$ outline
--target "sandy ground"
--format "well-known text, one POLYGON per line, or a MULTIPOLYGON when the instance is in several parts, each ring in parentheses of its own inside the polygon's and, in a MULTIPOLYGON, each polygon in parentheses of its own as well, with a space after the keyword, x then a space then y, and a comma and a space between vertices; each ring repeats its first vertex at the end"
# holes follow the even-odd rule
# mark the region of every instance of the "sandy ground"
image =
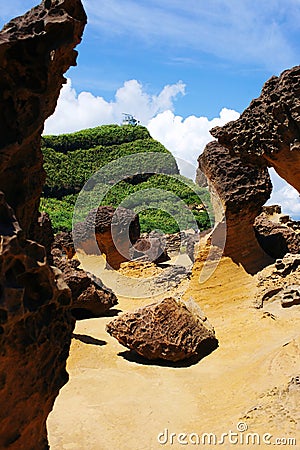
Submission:
MULTIPOLYGON (((300 305, 284 310, 277 305, 266 306, 265 310, 257 310, 253 306, 255 279, 225 257, 209 281, 203 286, 199 286, 196 263, 193 277, 185 298, 193 297, 199 304, 215 328, 220 347, 197 364, 176 367, 146 363, 135 358, 105 332, 105 325, 111 318, 90 319, 77 322, 67 367, 70 377, 69 383, 62 389, 48 420, 48 428, 51 450, 148 450, 164 448, 198 448, 251 449, 270 448, 269 442, 274 447, 276 438, 295 438, 299 442, 295 445, 284 445, 285 448, 300 448, 299 410, 300 400, 300 386, 296 384, 287 390, 289 381, 300 374, 299 353, 300 305), (202 439, 202 433, 216 433, 217 445, 198 444, 197 437, 195 433, 202 439), (258 433, 262 444, 252 443, 251 438, 248 445, 244 443, 249 433, 258 433), (241 430, 230 438, 234 441, 229 444, 229 437, 221 438, 222 433, 237 432, 237 427, 241 430), (264 433, 272 435, 266 443, 262 442, 264 433), (187 432, 187 436, 177 436, 187 432), (179 443, 178 438, 187 444, 179 443)), ((150 303, 152 299, 134 299, 119 297, 118 309, 125 311, 135 309, 141 305, 150 303)))

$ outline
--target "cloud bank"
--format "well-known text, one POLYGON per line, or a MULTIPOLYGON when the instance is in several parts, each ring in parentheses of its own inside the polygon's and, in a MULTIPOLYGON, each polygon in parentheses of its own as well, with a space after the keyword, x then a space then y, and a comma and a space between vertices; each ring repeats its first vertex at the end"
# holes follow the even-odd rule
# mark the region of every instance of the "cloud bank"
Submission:
POLYGON ((136 80, 131 80, 127 81, 117 90, 113 101, 106 101, 103 97, 95 96, 89 92, 82 92, 78 94, 72 86, 72 82, 69 78, 62 89, 54 115, 46 121, 44 134, 55 134, 71 132, 104 124, 115 123, 121 123, 122 119, 122 113, 129 113, 135 115, 145 126, 155 116, 161 112, 169 109, 172 110, 175 101, 178 95, 184 95, 185 91, 185 85, 181 81, 172 85, 167 85, 156 95, 151 95, 146 92, 141 83, 136 80))

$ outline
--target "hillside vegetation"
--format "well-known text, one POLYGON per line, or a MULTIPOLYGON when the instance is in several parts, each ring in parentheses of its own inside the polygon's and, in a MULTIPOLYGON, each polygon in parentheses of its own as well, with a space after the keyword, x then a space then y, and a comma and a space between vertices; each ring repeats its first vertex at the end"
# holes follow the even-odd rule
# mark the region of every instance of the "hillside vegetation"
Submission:
MULTIPOLYGON (((42 149, 44 157, 44 166, 47 176, 42 199, 40 209, 49 213, 55 231, 72 230, 72 219, 74 207, 79 193, 85 184, 95 172, 118 158, 139 153, 145 153, 154 152, 162 155, 155 159, 155 163, 151 169, 155 174, 136 170, 134 175, 113 185, 100 203, 117 207, 122 202, 122 206, 133 208, 140 215, 141 231, 148 232, 154 229, 160 229, 164 232, 169 233, 177 232, 181 228, 195 228, 195 220, 200 229, 208 228, 210 223, 207 213, 202 207, 202 202, 209 204, 209 196, 206 190, 195 186, 191 181, 179 175, 177 164, 170 152, 161 144, 151 138, 147 129, 141 126, 130 126, 106 125, 74 133, 55 136, 43 136, 42 141, 42 149)), ((115 166, 116 174, 121 169, 123 174, 132 171, 135 159, 127 158, 120 163, 122 167, 115 166)), ((110 173, 113 180, 114 173, 110 173)))

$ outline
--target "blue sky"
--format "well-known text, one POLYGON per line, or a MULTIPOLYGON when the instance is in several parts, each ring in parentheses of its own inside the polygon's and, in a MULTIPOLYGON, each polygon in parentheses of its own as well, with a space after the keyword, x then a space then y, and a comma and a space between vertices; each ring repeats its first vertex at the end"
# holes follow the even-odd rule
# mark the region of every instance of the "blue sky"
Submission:
MULTIPOLYGON (((78 67, 71 69, 67 75, 70 80, 64 89, 55 115, 47 122, 46 131, 59 133, 110 122, 121 122, 123 112, 133 113, 149 128, 152 135, 166 145, 174 154, 195 164, 196 158, 210 139, 209 130, 214 124, 222 124, 237 117, 260 92, 264 82, 273 75, 279 75, 282 70, 299 64, 300 46, 300 0, 184 0, 83 0, 89 19, 82 43, 79 47, 78 67), (76 109, 76 121, 73 113, 76 109)), ((1 24, 35 6, 39 2, 32 0, 12 0, 1 6, 0 16, 1 24)), ((289 201, 289 212, 300 213, 299 198, 294 195, 289 201)), ((286 197, 285 185, 276 179, 275 184, 276 190, 286 197)))

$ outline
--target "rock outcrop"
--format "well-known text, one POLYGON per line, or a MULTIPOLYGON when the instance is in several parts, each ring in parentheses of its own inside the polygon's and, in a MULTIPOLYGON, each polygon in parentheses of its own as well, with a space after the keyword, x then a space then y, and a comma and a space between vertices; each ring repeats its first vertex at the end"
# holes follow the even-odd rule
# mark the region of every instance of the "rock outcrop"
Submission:
POLYGON ((93 240, 92 236, 95 235, 100 252, 106 255, 107 268, 120 269, 120 264, 130 260, 130 250, 132 246, 140 238, 140 228, 138 216, 131 210, 122 207, 116 208, 109 206, 102 206, 95 210, 91 211, 88 215, 84 223, 77 224, 76 233, 78 237, 78 229, 81 229, 82 239, 81 246, 88 254, 89 250, 89 242, 93 240))
POLYGON ((262 207, 270 196, 272 187, 267 168, 253 167, 242 162, 240 157, 232 154, 224 147, 217 142, 211 142, 206 146, 204 151, 198 160, 201 171, 206 175, 210 188, 213 192, 212 201, 215 202, 216 220, 219 224, 214 233, 214 243, 218 242, 218 234, 221 227, 226 227, 226 241, 224 251, 224 256, 229 256, 238 264, 242 264, 248 273, 255 273, 272 260, 261 248, 255 236, 253 225, 255 219, 260 213, 262 207), (217 204, 216 199, 222 204, 217 204))
POLYGON ((279 301, 283 307, 290 306, 294 304, 298 304, 298 299, 297 288, 299 293, 300 279, 300 254, 286 254, 283 259, 278 259, 275 263, 267 267, 259 274, 258 278, 257 291, 255 297, 255 305, 257 308, 261 308, 269 304, 270 301, 279 301))
POLYGON ((59 249, 59 250, 67 255, 68 259, 72 259, 76 252, 75 251, 73 240, 71 232, 60 232, 55 235, 55 237, 53 243, 51 247, 53 249, 59 249))
POLYGON ((63 275, 64 280, 70 289, 72 294, 72 300, 71 307, 72 313, 76 319, 92 317, 98 317, 104 315, 107 311, 118 303, 116 296, 109 290, 103 286, 102 282, 98 279, 92 279, 92 275, 90 275, 83 270, 79 268, 80 263, 77 259, 69 260, 67 256, 63 256, 61 251, 57 248, 52 250, 53 259, 55 266, 61 270, 63 275))
POLYGON ((150 360, 162 359, 175 362, 193 357, 201 358, 207 355, 217 348, 218 342, 212 328, 203 316, 195 303, 193 307, 177 301, 173 298, 167 298, 160 302, 148 305, 133 312, 126 313, 111 322, 107 326, 107 331, 123 345, 135 351, 140 355, 150 360))
POLYGON ((239 119, 222 127, 216 127, 211 130, 211 134, 218 139, 219 143, 229 149, 232 153, 240 156, 245 162, 262 167, 273 167, 279 175, 300 192, 300 70, 300 65, 285 71, 278 77, 274 76, 266 82, 262 90, 260 97, 252 101, 250 105, 242 114, 239 119))
POLYGON ((44 0, 40 5, 34 8, 23 16, 12 20, 2 30, 0 36, 0 149, 1 155, 0 178, 0 188, 5 194, 7 202, 14 209, 17 219, 27 236, 31 237, 30 230, 37 220, 39 201, 45 179, 45 175, 42 165, 42 154, 40 148, 41 137, 45 119, 54 112, 61 87, 65 80, 63 75, 70 66, 76 65, 77 52, 73 49, 80 41, 86 21, 86 16, 80 0, 44 0))
POLYGON ((31 238, 35 241, 41 245, 45 247, 47 259, 49 264, 53 264, 52 256, 51 255, 51 251, 52 245, 54 241, 54 234, 52 226, 51 220, 48 214, 44 212, 40 212, 38 216, 37 222, 33 225, 31 234, 31 238))
POLYGON ((152 232, 146 237, 138 239, 132 248, 132 250, 130 253, 131 259, 141 259, 145 261, 149 261, 153 262, 157 264, 165 262, 170 260, 170 259, 165 248, 166 245, 165 238, 159 234, 152 232))
POLYGON ((58 269, 51 269, 46 260, 45 248, 30 240, 46 225, 38 221, 38 208, 45 177, 42 162, 40 143, 45 119, 54 112, 60 90, 65 80, 63 75, 70 65, 75 65, 77 52, 73 49, 80 41, 86 21, 86 16, 80 0, 44 0, 41 4, 24 15, 9 22, 0 33, 0 151, 1 155, 0 174, 0 189, 5 194, 0 196, 0 350, 1 354, 0 371, 0 449, 24 449, 41 450, 49 448, 47 441, 46 420, 60 389, 69 379, 65 369, 75 319, 70 312, 71 292, 63 280, 58 269))
POLYGON ((280 222, 280 216, 278 222, 272 221, 264 211, 255 219, 254 226, 256 236, 259 243, 266 253, 275 259, 283 258, 285 254, 290 253, 296 254, 300 252, 300 233, 292 227, 288 225, 289 221, 285 223, 280 222))
POLYGON ((6 204, 3 193, 0 193, 0 233, 1 237, 0 258, 0 372, 0 449, 34 449, 39 450, 48 448, 47 442, 46 419, 52 408, 59 389, 68 381, 68 375, 65 369, 74 323, 70 310, 71 294, 58 269, 53 270, 47 265, 44 247, 34 242, 26 240, 11 208, 6 204))

